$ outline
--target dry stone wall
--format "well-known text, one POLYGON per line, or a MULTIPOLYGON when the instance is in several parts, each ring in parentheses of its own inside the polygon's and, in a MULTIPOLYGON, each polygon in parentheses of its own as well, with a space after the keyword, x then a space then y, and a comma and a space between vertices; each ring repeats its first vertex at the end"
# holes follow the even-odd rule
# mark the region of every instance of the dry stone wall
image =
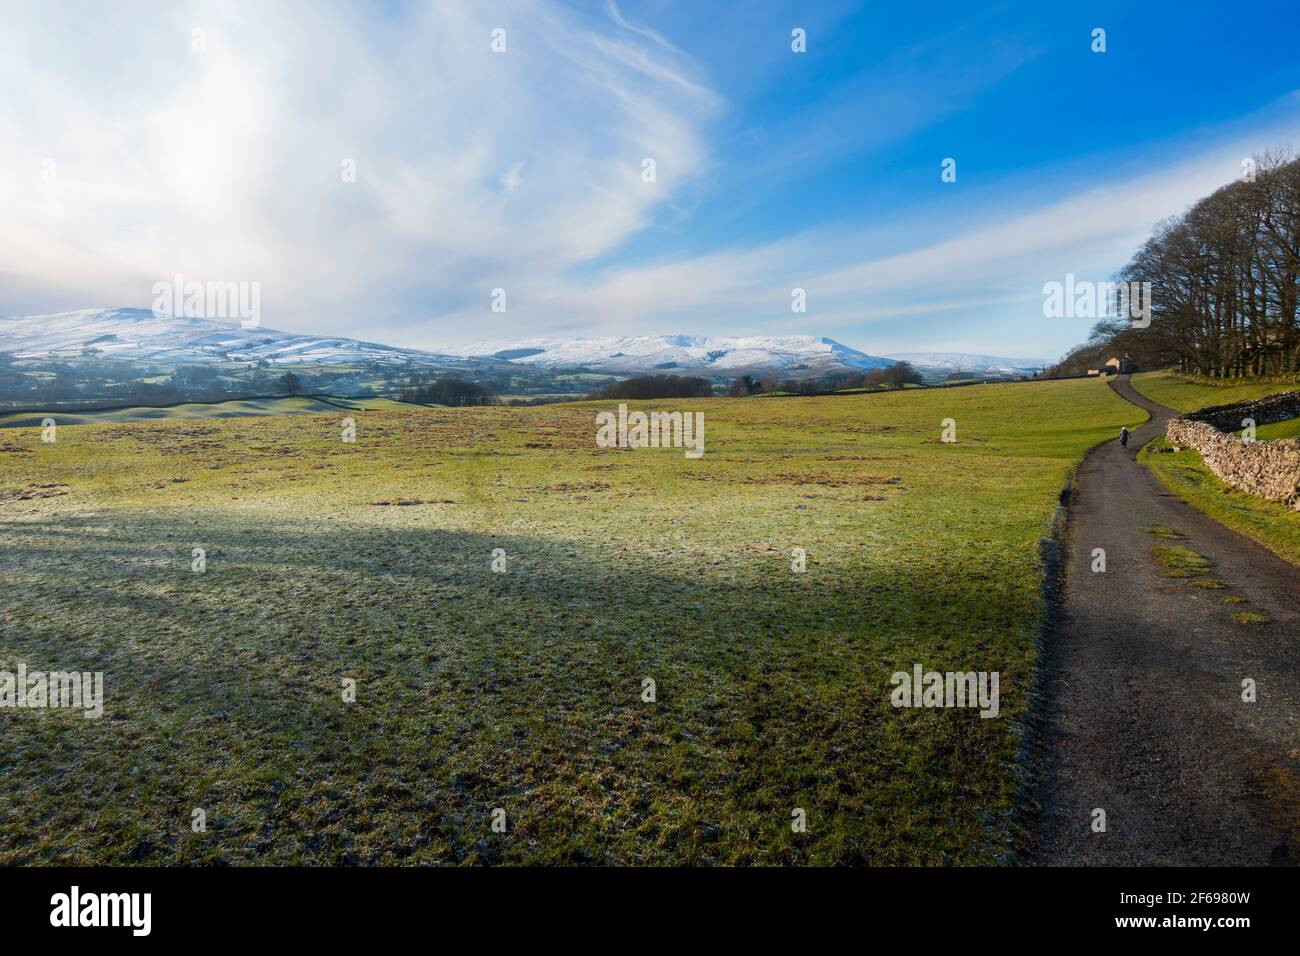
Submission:
POLYGON ((1300 512, 1300 438, 1268 441, 1247 441, 1237 435, 1224 432, 1241 430, 1248 418, 1258 426, 1300 417, 1300 392, 1290 392, 1256 401, 1205 409, 1168 422, 1166 436, 1172 445, 1196 449, 1208 468, 1225 483, 1240 490, 1282 503, 1300 512))

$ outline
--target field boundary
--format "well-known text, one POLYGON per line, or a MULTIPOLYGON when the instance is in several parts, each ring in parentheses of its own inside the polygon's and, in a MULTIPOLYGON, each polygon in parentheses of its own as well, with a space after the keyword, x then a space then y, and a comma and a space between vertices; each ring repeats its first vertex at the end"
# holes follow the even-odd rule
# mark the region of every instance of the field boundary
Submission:
MULTIPOLYGON (((859 397, 865 395, 890 394, 905 394, 909 388, 882 388, 849 386, 840 389, 812 392, 767 392, 737 397, 753 399, 782 399, 828 397, 859 397)), ((1096 376, 1077 375, 1079 376, 1042 377, 1035 379, 983 379, 933 383, 910 383, 910 390, 939 390, 982 385, 1006 385, 1025 384, 1083 378, 1096 378, 1096 376)), ((734 397, 717 395, 708 397, 734 397)))
MULTIPOLYGON (((1159 456, 1159 449, 1151 447, 1162 441, 1172 451, 1172 446, 1167 438, 1158 438, 1143 449, 1138 458, 1139 463, 1151 472, 1164 488, 1201 514, 1262 546, 1283 560, 1300 566, 1300 556, 1272 537, 1244 520, 1233 521, 1230 517, 1221 516, 1208 510, 1205 501, 1189 493, 1189 489, 1168 473, 1159 456)), ((1262 506, 1287 507, 1280 502, 1273 502, 1227 484, 1205 464, 1200 452, 1189 446, 1184 450, 1197 455, 1200 460, 1194 464, 1182 465, 1203 471, 1205 477, 1221 482, 1229 492, 1235 492, 1255 500, 1262 506)))

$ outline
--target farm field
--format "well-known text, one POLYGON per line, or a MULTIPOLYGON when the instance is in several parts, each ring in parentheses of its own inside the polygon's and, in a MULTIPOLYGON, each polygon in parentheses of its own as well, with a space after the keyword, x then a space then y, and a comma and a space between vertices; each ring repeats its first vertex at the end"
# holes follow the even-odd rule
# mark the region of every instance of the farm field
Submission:
POLYGON ((1259 426, 1256 431, 1256 438, 1260 440, 1271 440, 1300 437, 1300 417, 1279 422, 1259 426))
POLYGON ((336 409, 367 411, 410 407, 405 403, 383 398, 365 398, 359 399, 331 398, 327 400, 309 396, 240 400, 204 403, 199 402, 160 407, 148 406, 126 406, 108 411, 79 412, 71 411, 26 412, 0 416, 0 427, 39 427, 45 418, 52 417, 58 426, 152 421, 256 417, 331 413, 336 409))
POLYGON ((678 450, 596 448, 594 414, 617 403, 373 411, 358 419, 355 444, 341 441, 342 409, 319 415, 120 422, 61 427, 53 445, 28 426, 0 434, 0 669, 104 671, 105 715, 94 721, 71 711, 0 711, 0 863, 253 863, 978 864, 1009 860, 1024 838, 1016 806, 1022 726, 1043 607, 1038 549, 1071 472, 1086 449, 1142 417, 1100 380, 1072 380, 773 401, 710 399, 630 403, 634 408, 703 411, 706 454, 694 461, 678 450), (923 669, 1000 671, 1000 713, 890 707, 891 673, 923 669), (806 811, 807 833, 791 832, 794 809, 806 811), (957 443, 938 441, 947 418, 955 421, 957 443), (792 571, 793 548, 806 550, 806 572, 792 571), (496 807, 506 811, 506 833, 491 829, 496 807), (206 814, 206 833, 191 830, 194 809, 206 814), (192 571, 193 548, 206 551, 203 573, 192 571))
POLYGON ((1300 387, 1295 383, 1286 384, 1249 382, 1243 384, 1229 380, 1223 384, 1210 383, 1206 380, 1194 380, 1170 371, 1134 373, 1131 377, 1132 385, 1147 398, 1181 412, 1189 412, 1208 407, 1252 400, 1283 392, 1293 391, 1300 387))

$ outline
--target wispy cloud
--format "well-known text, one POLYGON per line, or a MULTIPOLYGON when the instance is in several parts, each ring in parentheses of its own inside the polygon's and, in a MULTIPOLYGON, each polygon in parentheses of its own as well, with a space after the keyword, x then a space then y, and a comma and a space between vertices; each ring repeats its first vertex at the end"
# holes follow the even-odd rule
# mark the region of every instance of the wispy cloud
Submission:
POLYGON ((615 22, 593 23, 556 3, 522 1, 401 6, 388 18, 351 3, 105 5, 94 13, 64 5, 27 5, 9 12, 0 39, 0 142, 0 311, 149 304, 151 284, 179 272, 195 279, 261 281, 267 321, 284 327, 406 339, 439 333, 437 317, 488 304, 492 290, 555 274, 612 249, 647 225, 653 210, 705 167, 707 153, 702 128, 717 99, 690 78, 682 55, 615 22), (642 159, 656 160, 657 182, 642 182, 642 159), (505 53, 492 52, 492 30, 504 30, 505 53), (355 182, 346 181, 345 163, 355 163, 355 182))
POLYGON ((607 0, 606 8, 612 21, 621 28, 653 41, 660 46, 675 53, 682 53, 678 48, 659 33, 649 28, 632 24, 627 21, 622 14, 615 0, 607 0))
POLYGON ((1153 173, 1096 163, 1085 175, 1046 163, 999 184, 953 186, 980 199, 888 210, 860 226, 814 219, 771 241, 726 240, 690 249, 664 242, 652 253, 627 251, 653 226, 670 236, 713 184, 727 182, 726 203, 783 187, 776 165, 794 163, 811 177, 828 158, 867 155, 970 107, 970 101, 1035 60, 1037 47, 1011 41, 972 60, 953 57, 944 36, 897 50, 868 70, 833 79, 800 109, 741 126, 721 121, 733 105, 710 87, 710 71, 659 30, 639 24, 612 1, 584 12, 546 0, 393 5, 380 13, 346 2, 138 3, 83 9, 60 4, 24 5, 9 13, 0 47, 0 314, 98 306, 149 306, 152 284, 180 272, 190 279, 260 281, 266 324, 427 347, 536 334, 807 332, 832 335, 870 351, 915 348, 1052 352, 1087 333, 1086 321, 1067 329, 1041 318, 1040 288, 1067 272, 1102 277, 1123 263, 1156 223, 1235 176, 1243 155, 1300 137, 1296 97, 1254 121, 1140 147, 1164 163, 1153 173), (720 168, 713 141, 749 130, 744 161, 720 168), (495 288, 507 290, 508 312, 489 311, 495 288), (794 287, 807 291, 807 313, 789 309, 794 287), (1030 195, 1022 183, 1051 177, 1053 188, 1030 195), (506 53, 492 52, 494 31, 502 29, 506 53))
POLYGON ((901 251, 892 250, 889 233, 876 227, 858 232, 815 228, 770 244, 725 249, 689 258, 615 269, 580 280, 540 276, 517 301, 532 328, 555 323, 573 332, 595 330, 603 334, 663 332, 791 332, 834 334, 866 350, 910 346, 975 350, 995 336, 1004 343, 1022 344, 1021 352, 1059 353, 1060 343, 1081 340, 1091 323, 1081 319, 1063 333, 1061 321, 1042 316, 1042 284, 1072 274, 1103 279, 1126 261, 1159 222, 1236 177, 1245 157, 1296 136, 1300 123, 1291 117, 1246 132, 1235 131, 1212 146, 1136 177, 1127 171, 1024 209, 1013 207, 1010 196, 989 206, 1008 210, 957 229, 939 208, 927 212, 925 221, 909 223, 909 234, 931 236, 901 251), (799 287, 807 293, 807 312, 791 312, 791 291, 799 287), (939 330, 931 340, 921 319, 928 317, 939 330))

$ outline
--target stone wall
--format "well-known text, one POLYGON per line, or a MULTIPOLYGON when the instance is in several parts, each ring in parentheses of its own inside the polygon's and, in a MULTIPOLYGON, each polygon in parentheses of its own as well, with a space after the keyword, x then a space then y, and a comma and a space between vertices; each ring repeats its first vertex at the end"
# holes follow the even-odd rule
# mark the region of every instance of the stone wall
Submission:
POLYGON ((1256 401, 1205 409, 1168 422, 1166 436, 1172 445, 1196 449, 1208 468, 1226 484, 1269 500, 1278 501, 1300 511, 1300 439, 1249 442, 1224 430, 1241 430, 1243 419, 1253 419, 1257 426, 1300 417, 1300 392, 1292 392, 1256 401))
POLYGON ((1244 419, 1252 419, 1257 426, 1274 423, 1300 417, 1300 390, 1283 393, 1252 401, 1210 407, 1184 415, 1185 419, 1207 423, 1220 431, 1237 432, 1244 428, 1244 419))

